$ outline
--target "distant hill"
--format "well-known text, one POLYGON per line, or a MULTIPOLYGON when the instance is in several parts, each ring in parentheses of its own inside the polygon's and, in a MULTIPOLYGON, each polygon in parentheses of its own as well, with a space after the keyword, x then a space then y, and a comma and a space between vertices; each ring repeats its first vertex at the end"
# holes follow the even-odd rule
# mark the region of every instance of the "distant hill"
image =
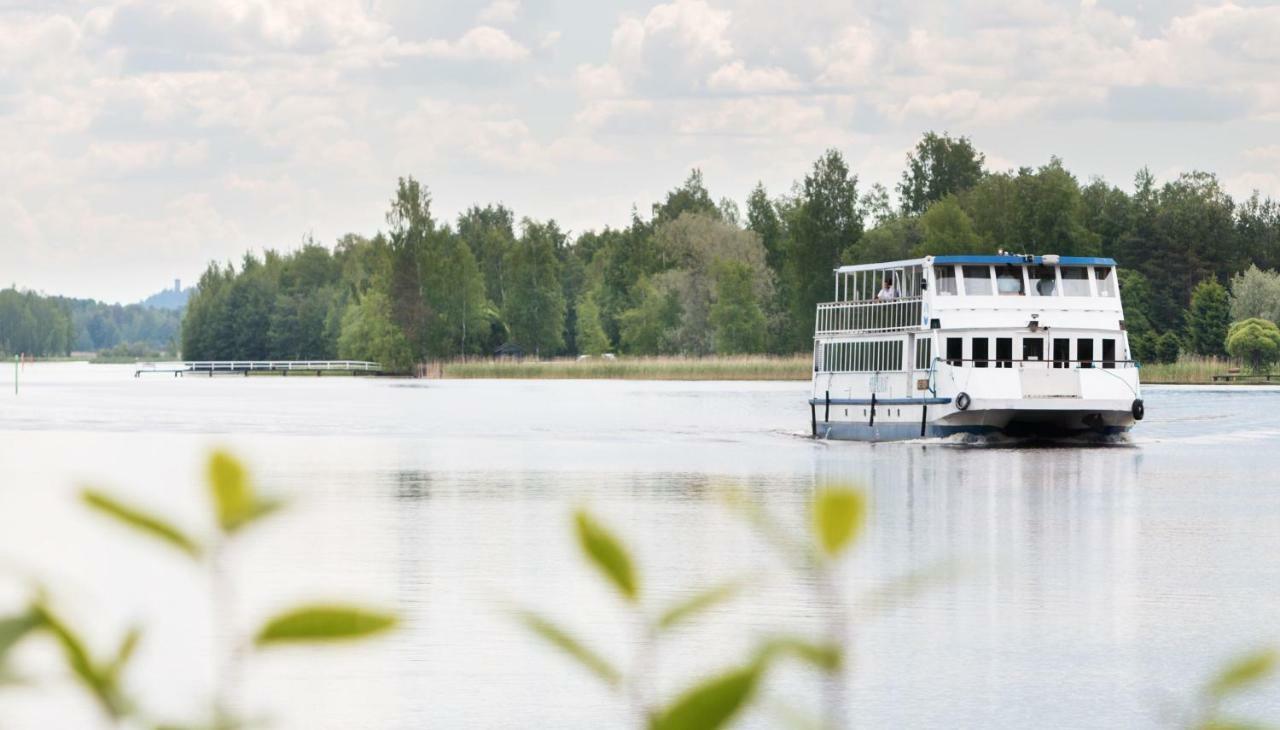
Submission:
POLYGON ((180 310, 185 308, 195 287, 181 288, 179 283, 175 281, 175 288, 165 290, 152 295, 141 302, 142 306, 158 309, 175 310, 180 310))

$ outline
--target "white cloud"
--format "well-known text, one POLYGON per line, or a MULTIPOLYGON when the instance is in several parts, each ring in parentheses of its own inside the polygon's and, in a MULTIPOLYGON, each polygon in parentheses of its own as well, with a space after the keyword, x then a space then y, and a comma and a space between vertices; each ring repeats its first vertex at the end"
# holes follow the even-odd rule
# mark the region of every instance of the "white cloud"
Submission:
POLYGON ((479 22, 489 24, 501 24, 514 22, 518 15, 520 7, 520 0, 495 0, 481 10, 477 18, 479 22))
POLYGON ((309 230, 325 241, 347 231, 373 232, 381 223, 387 188, 399 174, 421 174, 444 199, 500 197, 532 215, 564 217, 569 228, 624 223, 632 201, 644 205, 701 160, 717 195, 743 196, 758 178, 783 191, 826 146, 840 147, 865 181, 892 184, 917 133, 930 128, 973 136, 995 168, 1038 163, 1058 153, 1081 179, 1097 173, 1122 186, 1142 164, 1157 170, 1216 169, 1237 198, 1253 187, 1280 196, 1280 155, 1273 132, 1280 119, 1280 5, 1211 0, 1193 5, 1020 0, 1016 8, 991 0, 934 4, 927 17, 911 6, 820 1, 786 8, 751 0, 651 0, 638 6, 616 3, 585 14, 563 6, 488 0, 458 12, 363 0, 104 0, 91 10, 74 3, 0 8, 0 154, 7 175, 0 189, 0 246, 21 240, 31 255, 5 261, 6 277, 53 291, 125 297, 144 294, 175 275, 191 279, 209 258, 235 256, 248 245, 290 245, 309 230), (113 260, 133 260, 139 284, 75 272, 108 268, 113 260), (164 259, 130 259, 140 242, 164 244, 164 259))
POLYGON ((847 26, 841 30, 831 42, 825 45, 811 47, 808 52, 811 61, 818 71, 816 80, 821 84, 835 86, 855 86, 867 84, 875 79, 874 65, 879 43, 876 34, 868 24, 860 23, 847 26))
POLYGON ((626 90, 626 84, 620 71, 612 65, 598 65, 584 64, 577 67, 574 74, 575 85, 581 95, 588 98, 605 98, 622 96, 626 90))
POLYGON ((701 60, 706 58, 719 59, 725 58, 732 54, 732 46, 727 36, 732 14, 726 10, 718 10, 702 0, 676 0, 670 3, 657 5, 645 16, 644 27, 646 36, 670 34, 691 60, 701 60))
POLYGON ((475 60, 505 62, 510 62, 522 60, 529 56, 529 50, 510 36, 503 30, 489 26, 482 25, 471 29, 455 41, 439 40, 431 40, 415 46, 410 46, 410 53, 420 54, 428 57, 458 60, 475 60))
POLYGON ((763 93, 795 90, 801 85, 787 70, 775 67, 748 67, 743 61, 739 60, 720 66, 708 78, 708 88, 719 91, 763 93))

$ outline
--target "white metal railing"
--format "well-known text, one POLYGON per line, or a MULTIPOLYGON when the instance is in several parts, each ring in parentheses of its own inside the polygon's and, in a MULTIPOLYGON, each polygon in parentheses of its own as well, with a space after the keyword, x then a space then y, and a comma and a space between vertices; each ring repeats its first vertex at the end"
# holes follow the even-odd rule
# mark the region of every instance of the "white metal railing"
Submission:
POLYGON ((188 370, 198 372, 288 371, 297 370, 312 372, 317 371, 361 371, 374 372, 383 370, 378 362, 341 360, 339 361, 186 361, 181 364, 188 370))
POLYGON ((848 302, 830 302, 817 304, 816 335, 856 332, 890 332, 920 329, 926 326, 922 320, 923 302, 921 297, 910 297, 886 301, 848 302))

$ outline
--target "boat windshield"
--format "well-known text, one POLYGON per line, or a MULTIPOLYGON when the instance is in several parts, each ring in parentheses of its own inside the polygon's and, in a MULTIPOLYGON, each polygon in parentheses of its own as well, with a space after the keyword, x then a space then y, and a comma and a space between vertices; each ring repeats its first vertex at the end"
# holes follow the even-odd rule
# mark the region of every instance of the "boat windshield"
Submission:
POLYGON ((1079 266, 1062 266, 1061 271, 1064 296, 1081 297, 1090 297, 1090 291, 1088 275, 1088 268, 1079 266))
POLYGON ((1113 269, 1109 267, 1094 267, 1094 275, 1097 286, 1098 295, 1102 297, 1114 297, 1115 293, 1113 269))
POLYGON ((1022 267, 1006 265, 996 267, 996 280, 997 290, 1000 295, 1025 295, 1022 271, 1022 267))
POLYGON ((965 290, 965 294, 969 296, 988 296, 992 294, 992 285, 990 267, 985 265, 962 266, 965 290))
POLYGON ((936 293, 940 295, 954 295, 958 294, 957 284, 956 280, 955 267, 950 265, 943 266, 935 266, 934 271, 936 287, 936 293))
POLYGON ((1056 296, 1056 275, 1053 266, 1028 266, 1027 271, 1031 293, 1036 296, 1056 296))

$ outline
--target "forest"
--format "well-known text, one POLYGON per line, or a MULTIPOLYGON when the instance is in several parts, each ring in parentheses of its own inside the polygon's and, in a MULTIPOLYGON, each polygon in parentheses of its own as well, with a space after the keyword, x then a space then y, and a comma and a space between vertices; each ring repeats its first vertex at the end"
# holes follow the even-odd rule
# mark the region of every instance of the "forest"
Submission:
POLYGON ((137 304, 124 305, 103 303, 93 300, 44 295, 11 287, 0 291, 0 355, 26 354, 41 357, 63 357, 75 352, 99 352, 109 350, 127 350, 134 353, 172 353, 176 351, 182 316, 182 311, 137 304))
MULTIPOLYGON (((827 150, 789 190, 774 193, 757 184, 744 202, 714 198, 697 169, 647 210, 633 208, 629 226, 571 233, 552 220, 520 216, 501 203, 471 206, 451 222, 436 217, 429 188, 411 176, 398 180, 382 232, 343 235, 332 248, 310 240, 294 250, 247 254, 237 263, 212 262, 203 274, 182 320, 180 347, 186 359, 371 359, 403 371, 422 361, 489 355, 506 344, 532 357, 614 353, 690 355, 804 352, 810 348, 815 304, 830 297, 831 271, 836 265, 892 260, 929 254, 1009 251, 1112 256, 1120 264, 1126 323, 1137 360, 1175 360, 1180 351, 1221 356, 1229 323, 1272 313, 1280 255, 1280 205, 1255 193, 1243 201, 1232 200, 1212 173, 1193 171, 1162 182, 1142 168, 1127 190, 1096 177, 1083 184, 1055 156, 1039 167, 993 172, 968 138, 928 132, 908 155, 894 191, 875 183, 864 189, 839 150, 827 150)), ((121 341, 141 337, 103 310, 87 314, 69 300, 37 306, 29 293, 0 293, 0 349, 46 352, 107 346, 113 326, 121 341), (27 302, 25 314, 10 314, 14 300, 27 302), (15 338, 11 319, 33 335, 15 338)))
POLYGON ((1143 168, 1128 191, 1097 178, 1082 186, 1057 157, 1036 168, 989 172, 983 154, 966 138, 927 132, 909 155, 894 194, 878 183, 862 190, 840 151, 827 150, 789 190, 775 195, 759 184, 743 203, 711 196, 698 169, 647 211, 633 209, 629 226, 569 234, 553 220, 521 217, 500 203, 470 207, 450 223, 434 216, 429 189, 412 177, 400 179, 388 208, 385 232, 344 235, 332 250, 312 241, 288 253, 247 254, 239 264, 212 263, 204 273, 183 320, 182 349, 188 359, 333 358, 372 359, 402 370, 415 362, 489 354, 506 343, 536 357, 603 353, 700 355, 803 352, 810 348, 815 304, 829 297, 830 271, 837 265, 943 253, 1011 251, 1115 257, 1121 267, 1127 323, 1138 359, 1172 359, 1182 350, 1219 355, 1231 317, 1230 281, 1253 265, 1264 271, 1280 266, 1280 205, 1257 194, 1236 203, 1209 172, 1189 172, 1162 184, 1143 168))

